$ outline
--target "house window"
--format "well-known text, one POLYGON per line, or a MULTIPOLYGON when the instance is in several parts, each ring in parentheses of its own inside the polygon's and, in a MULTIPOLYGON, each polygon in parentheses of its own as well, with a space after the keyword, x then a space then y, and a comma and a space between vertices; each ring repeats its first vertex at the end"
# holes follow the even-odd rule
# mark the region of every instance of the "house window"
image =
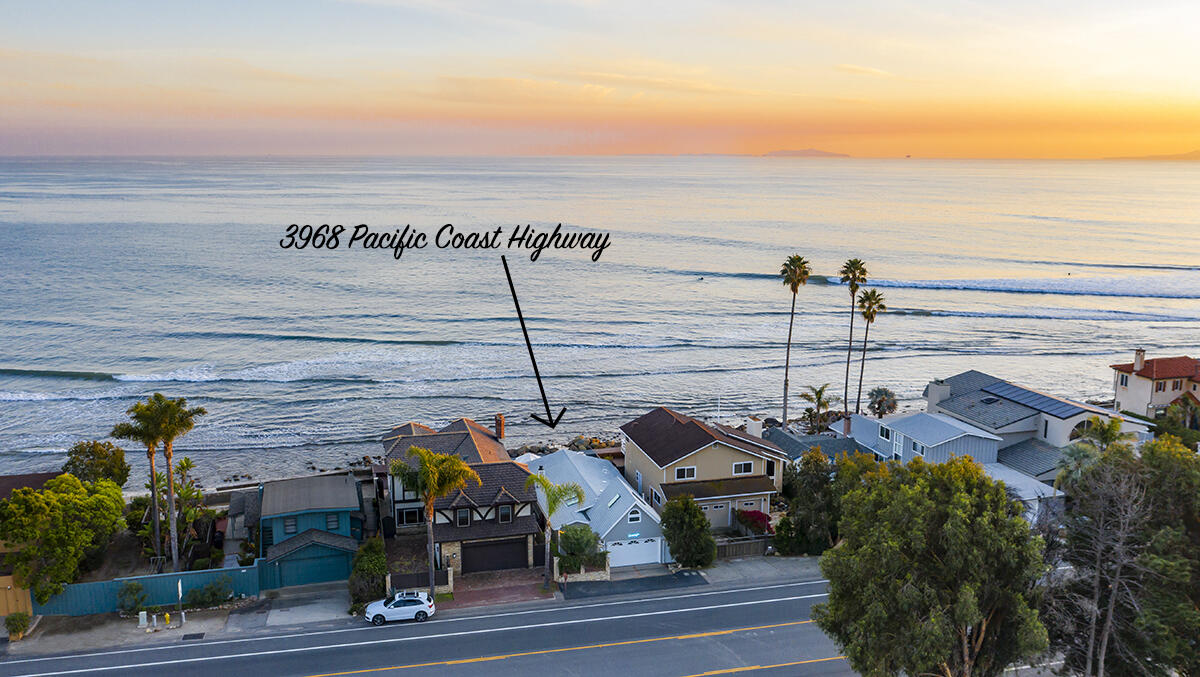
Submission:
POLYGON ((733 463, 733 475, 738 475, 751 474, 753 471, 753 462, 749 461, 744 462, 733 463))
POLYGON ((690 466, 688 467, 679 467, 675 469, 675 480, 688 480, 695 479, 696 475, 696 466, 690 466))
POLYGON ((713 511, 717 510, 721 510, 725 509, 725 505, 723 504, 717 504, 712 506, 713 511))
POLYGON ((512 505, 501 505, 498 509, 498 521, 501 523, 508 523, 512 522, 512 505))
POLYGON ((744 501, 743 503, 743 507, 746 508, 756 508, 758 504, 754 501, 744 501))
POLYGON ((640 522, 641 518, 641 511, 637 508, 632 508, 628 514, 628 523, 636 523, 640 522))
POLYGON ((469 526, 471 521, 470 510, 465 508, 459 508, 456 513, 456 523, 458 527, 462 527, 469 526))
POLYGON ((651 487, 652 496, 653 500, 656 505, 663 505, 663 496, 655 489, 651 487))
POLYGON ((1125 387, 1128 385, 1128 375, 1122 373, 1119 378, 1119 382, 1120 386, 1125 387))
POLYGON ((1155 392, 1164 392, 1166 389, 1166 381, 1159 381, 1155 383, 1155 392))
POLYGON ((923 456, 925 450, 924 446, 915 441, 912 441, 911 445, 913 453, 923 456))
POLYGON ((412 509, 406 509, 401 512, 401 524, 407 525, 418 524, 420 521, 420 510, 414 508, 412 509))
POLYGON ((880 425, 879 432, 879 437, 885 440, 891 440, 891 432, 889 428, 880 425))
POLYGON ((284 517, 284 534, 295 534, 297 531, 297 517, 284 517))
POLYGON ((1172 391, 1177 391, 1182 389, 1182 380, 1174 380, 1172 383, 1172 391))
POLYGON ((642 476, 639 470, 635 470, 636 483, 638 492, 641 493, 642 491, 642 476))
POLYGON ((776 465, 774 460, 766 460, 766 473, 768 477, 774 477, 776 473, 776 465))
POLYGON ((326 529, 331 531, 339 529, 340 524, 340 516, 336 513, 328 513, 326 516, 326 529))

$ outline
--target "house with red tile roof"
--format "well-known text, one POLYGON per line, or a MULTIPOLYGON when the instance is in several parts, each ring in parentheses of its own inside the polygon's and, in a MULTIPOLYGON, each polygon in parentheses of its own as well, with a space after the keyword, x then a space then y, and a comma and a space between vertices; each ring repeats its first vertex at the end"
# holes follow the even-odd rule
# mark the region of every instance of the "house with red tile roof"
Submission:
POLYGON ((1188 398, 1194 404, 1200 404, 1200 360, 1186 356, 1147 359, 1144 350, 1135 350, 1134 362, 1110 365, 1113 371, 1115 408, 1152 418, 1160 416, 1170 405, 1188 398))

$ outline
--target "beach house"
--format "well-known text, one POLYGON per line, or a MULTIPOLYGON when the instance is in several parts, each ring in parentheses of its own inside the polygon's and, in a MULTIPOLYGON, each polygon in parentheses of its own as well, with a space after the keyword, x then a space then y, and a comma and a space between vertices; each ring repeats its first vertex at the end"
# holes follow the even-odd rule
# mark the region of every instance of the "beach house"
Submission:
POLYGON ((729 529, 733 524, 735 509, 769 512, 771 498, 781 487, 784 464, 789 461, 787 454, 775 444, 761 438, 761 432, 746 432, 718 424, 710 424, 663 407, 658 407, 620 427, 625 477, 632 487, 660 513, 667 500, 680 495, 691 495, 704 511, 713 529, 729 529))
POLYGON ((346 579, 350 572, 352 559, 363 537, 363 503, 358 482, 352 473, 318 475, 267 482, 260 486, 259 551, 265 556, 268 574, 275 578, 276 587, 280 587, 346 579))
POLYGON ((1152 418, 1162 415, 1170 405, 1186 400, 1200 406, 1200 360, 1186 356, 1147 359, 1144 349, 1136 349, 1133 362, 1109 365, 1113 371, 1114 409, 1152 418))
MULTIPOLYGON (((541 474, 555 484, 576 483, 582 488, 586 499, 581 502, 569 502, 549 517, 555 529, 572 524, 584 524, 600 537, 603 549, 609 552, 609 566, 614 567, 669 562, 670 556, 661 529, 658 514, 625 480, 621 473, 610 461, 578 451, 563 449, 529 461, 528 466, 531 472, 541 474)), ((546 507, 544 495, 539 490, 538 499, 544 512, 546 507)))

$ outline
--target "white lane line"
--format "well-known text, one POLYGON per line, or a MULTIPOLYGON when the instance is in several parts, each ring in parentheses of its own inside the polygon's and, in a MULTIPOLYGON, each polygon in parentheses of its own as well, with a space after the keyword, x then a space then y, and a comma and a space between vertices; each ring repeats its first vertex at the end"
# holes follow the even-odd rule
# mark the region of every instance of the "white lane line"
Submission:
POLYGON ((367 645, 374 645, 515 631, 519 631, 586 623, 605 622, 635 618, 694 612, 754 605, 769 604, 824 597, 827 593, 814 594, 779 598, 775 599, 747 601, 678 609, 643 612, 613 616, 577 619, 513 626, 451 632, 432 635, 399 637, 333 644, 258 651, 248 653, 207 656, 156 661, 151 662, 75 669, 19 675, 13 677, 40 677, 153 667, 261 656, 352 648, 367 645))
MULTIPOLYGON (((716 595, 747 593, 758 591, 829 583, 824 579, 735 589, 713 590, 702 592, 646 598, 575 605, 449 618, 431 619, 426 625, 440 624, 496 618, 569 611, 618 605, 628 605, 716 595)), ((338 634, 348 632, 379 631, 396 628, 380 628, 365 625, 348 628, 210 641, 185 644, 172 643, 157 646, 94 652, 90 653, 40 657, 11 660, 0 660, 0 666, 36 662, 57 661, 184 648, 208 647, 229 644, 236 644, 338 634)))

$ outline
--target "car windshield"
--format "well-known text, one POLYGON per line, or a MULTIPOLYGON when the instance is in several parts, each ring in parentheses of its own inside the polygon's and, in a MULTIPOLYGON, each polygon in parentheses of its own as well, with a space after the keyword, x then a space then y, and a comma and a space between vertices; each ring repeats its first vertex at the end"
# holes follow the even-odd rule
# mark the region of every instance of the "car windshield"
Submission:
POLYGON ((384 604, 387 606, 391 606, 395 599, 395 595, 390 595, 384 600, 384 604))

